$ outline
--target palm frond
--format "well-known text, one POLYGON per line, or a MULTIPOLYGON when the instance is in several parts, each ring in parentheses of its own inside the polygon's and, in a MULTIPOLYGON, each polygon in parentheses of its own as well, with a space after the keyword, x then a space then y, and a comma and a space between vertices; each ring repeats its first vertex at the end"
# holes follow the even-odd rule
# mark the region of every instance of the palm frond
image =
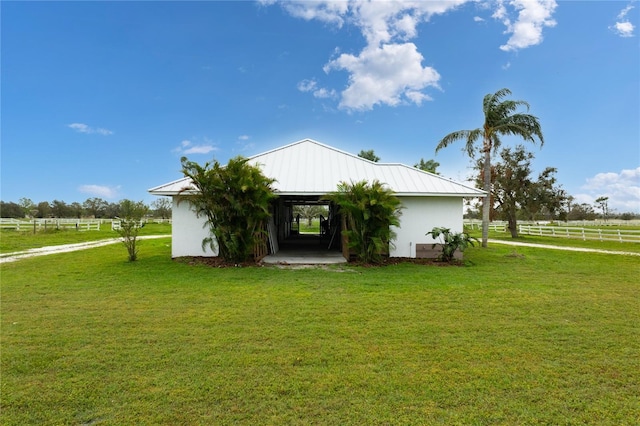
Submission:
POLYGON ((436 153, 443 148, 445 148, 454 142, 460 140, 467 140, 468 145, 470 138, 475 138, 473 141, 477 140, 479 129, 475 129, 473 130, 462 130, 453 132, 443 137, 436 147, 436 153))

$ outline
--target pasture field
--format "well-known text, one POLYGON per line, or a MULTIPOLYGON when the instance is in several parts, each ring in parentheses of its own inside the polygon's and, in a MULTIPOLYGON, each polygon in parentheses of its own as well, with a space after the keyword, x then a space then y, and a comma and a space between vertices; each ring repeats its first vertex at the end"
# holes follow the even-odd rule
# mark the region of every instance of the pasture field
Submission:
MULTIPOLYGON (((299 224, 301 233, 307 233, 320 234, 320 222, 319 218, 313 218, 310 226, 307 219, 301 218, 299 224)), ((294 222, 293 228, 296 230, 297 226, 294 222)))
POLYGON ((141 241, 138 262, 128 263, 123 247, 116 245, 1 264, 1 378, 0 421, 3 425, 240 424, 475 424, 564 424, 632 425, 640 423, 640 261, 639 257, 500 246, 469 249, 464 266, 402 264, 379 267, 350 266, 295 269, 272 267, 218 268, 171 259, 169 238, 141 241))
MULTIPOLYGON (((100 230, 80 231, 65 229, 58 230, 54 229, 34 233, 30 231, 18 231, 10 229, 6 229, 0 230, 0 253, 7 253, 48 246, 77 243, 100 240, 118 237, 118 232, 111 230, 111 224, 107 223, 102 225, 100 230)), ((140 235, 171 235, 171 223, 159 223, 147 222, 144 227, 140 229, 140 235)))
MULTIPOLYGON (((493 239, 505 241, 522 242, 536 244, 561 246, 562 247, 580 247, 594 249, 640 253, 640 243, 634 242, 603 241, 591 240, 584 240, 575 238, 571 238, 528 235, 521 235, 517 238, 512 238, 509 232, 489 231, 489 239, 493 239)), ((481 232, 478 230, 473 230, 468 233, 481 241, 481 232)), ((639 230, 638 227, 633 230, 639 230)))

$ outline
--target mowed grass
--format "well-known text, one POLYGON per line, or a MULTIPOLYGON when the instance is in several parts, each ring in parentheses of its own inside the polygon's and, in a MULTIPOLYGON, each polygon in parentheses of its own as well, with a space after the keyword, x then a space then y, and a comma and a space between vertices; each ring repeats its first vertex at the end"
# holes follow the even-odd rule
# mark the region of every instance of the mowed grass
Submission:
MULTIPOLYGON (((299 231, 302 233, 306 233, 319 234, 320 232, 320 222, 319 218, 313 218, 312 221, 311 225, 309 225, 308 220, 303 218, 301 218, 299 224, 299 231)), ((294 228, 298 227, 294 224, 294 228)))
POLYGON ((632 425, 640 423, 640 261, 639 257, 569 252, 500 246, 469 249, 466 266, 447 267, 406 264, 375 268, 349 266, 328 268, 284 269, 274 267, 216 268, 170 260, 170 239, 141 241, 139 262, 127 263, 125 249, 119 245, 25 260, 1 265, 1 423, 5 425, 79 424, 329 424, 333 425, 392 424, 558 424, 632 425))
MULTIPOLYGON (((34 233, 31 231, 18 231, 10 229, 4 229, 0 230, 0 253, 6 253, 17 252, 40 247, 68 244, 87 242, 119 237, 118 233, 112 230, 110 222, 101 225, 100 230, 94 230, 88 231, 84 230, 64 229, 56 230, 54 227, 47 230, 41 230, 34 233)), ((150 222, 140 229, 139 235, 171 235, 171 223, 154 223, 150 222)))
MULTIPOLYGON (((636 242, 603 241, 593 240, 584 240, 576 238, 557 237, 528 235, 521 234, 516 238, 512 238, 509 232, 505 232, 489 231, 489 239, 499 240, 509 242, 520 242, 545 245, 552 245, 564 247, 578 247, 599 250, 603 250, 627 252, 640 253, 640 243, 636 242)), ((481 231, 474 230, 468 233, 480 241, 481 239, 481 231)), ((634 228, 635 231, 640 230, 639 228, 634 228)))

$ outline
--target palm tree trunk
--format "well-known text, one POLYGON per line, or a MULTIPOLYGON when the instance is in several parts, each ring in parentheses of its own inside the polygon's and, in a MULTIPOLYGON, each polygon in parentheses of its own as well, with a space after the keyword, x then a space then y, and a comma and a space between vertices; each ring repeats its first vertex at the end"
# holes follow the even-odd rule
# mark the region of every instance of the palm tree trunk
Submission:
POLYGON ((484 162, 483 166, 484 182, 483 188, 487 195, 483 200, 482 211, 482 241, 481 243, 482 247, 487 247, 488 243, 488 236, 490 217, 491 195, 491 177, 490 154, 490 148, 486 139, 484 145, 484 162))

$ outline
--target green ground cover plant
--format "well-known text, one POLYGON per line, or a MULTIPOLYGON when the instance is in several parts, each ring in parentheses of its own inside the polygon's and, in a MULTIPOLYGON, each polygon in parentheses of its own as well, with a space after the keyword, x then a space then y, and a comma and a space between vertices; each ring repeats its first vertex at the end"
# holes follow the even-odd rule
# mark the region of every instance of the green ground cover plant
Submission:
MULTIPOLYGON (((467 233, 463 232, 461 233, 451 232, 450 228, 435 227, 425 235, 430 235, 435 240, 440 242, 442 246, 441 253, 439 257, 439 260, 450 263, 453 262, 456 251, 464 252, 469 246, 474 246, 478 240, 467 233)), ((434 243, 431 247, 434 247, 438 244, 434 243)))
POLYGON ((138 262, 126 262, 118 245, 32 259, 1 265, 1 423, 7 425, 78 424, 477 424, 589 424, 610 425, 637 424, 640 419, 640 308, 639 262, 637 257, 518 248, 495 245, 485 249, 470 248, 465 252, 466 266, 400 264, 381 267, 342 267, 293 269, 273 267, 214 268, 184 260, 170 260, 170 239, 141 240, 138 262))
MULTIPOLYGON (((31 232, 6 229, 0 230, 0 253, 5 253, 16 252, 29 249, 48 246, 77 243, 100 240, 119 237, 118 232, 111 230, 111 223, 103 223, 99 231, 79 231, 68 229, 40 231, 35 233, 31 232)), ((171 223, 161 223, 147 222, 144 227, 140 229, 139 236, 151 235, 171 235, 171 223)))

